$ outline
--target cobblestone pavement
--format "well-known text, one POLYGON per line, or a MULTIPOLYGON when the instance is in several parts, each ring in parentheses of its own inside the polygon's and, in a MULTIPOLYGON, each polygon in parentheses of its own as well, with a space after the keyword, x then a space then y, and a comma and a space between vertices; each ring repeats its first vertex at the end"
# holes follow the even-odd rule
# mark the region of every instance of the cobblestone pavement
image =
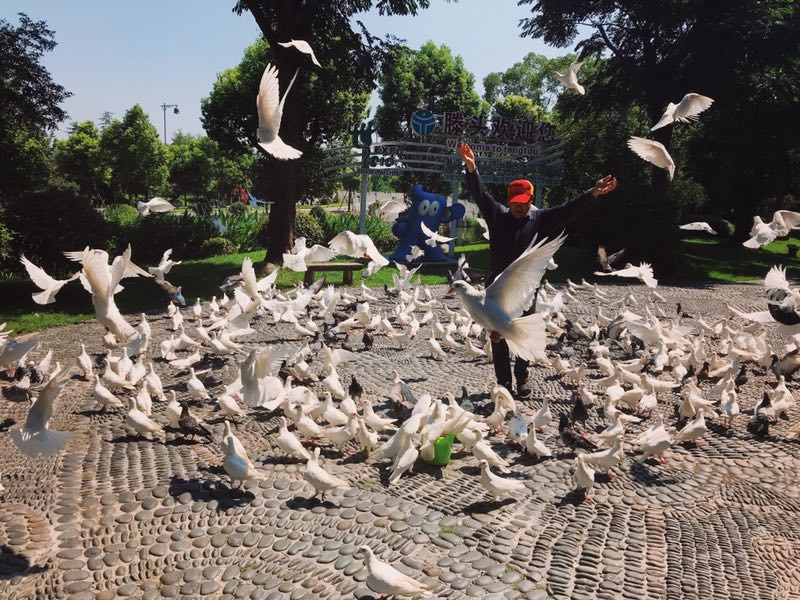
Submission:
MULTIPOLYGON (((492 504, 479 484, 477 461, 470 455, 459 457, 443 469, 422 465, 387 489, 386 463, 364 462, 360 451, 347 458, 323 446, 323 466, 352 483, 351 490, 330 494, 325 504, 309 498, 312 490, 302 479, 302 464, 283 458, 273 443, 278 417, 252 408, 234 429, 267 479, 249 482, 242 491, 232 490, 221 465, 222 420, 207 405, 193 408, 213 428, 215 443, 189 443, 168 432, 166 442, 140 439, 123 423, 125 411, 95 412, 89 384, 75 376, 58 401, 50 427, 74 434, 66 449, 54 457, 25 458, 6 435, 0 435, 0 473, 5 491, 0 497, 0 598, 291 598, 369 598, 364 564, 353 555, 360 544, 369 543, 382 558, 432 586, 438 598, 629 598, 637 600, 668 598, 726 599, 800 598, 800 443, 788 438, 785 431, 799 420, 796 407, 764 440, 753 440, 745 430, 747 416, 741 416, 730 435, 714 424, 700 448, 677 446, 670 451, 668 464, 637 463, 629 452, 613 479, 598 474, 593 501, 583 502, 572 492, 572 458, 558 458, 557 432, 551 427, 544 438, 556 457, 537 462, 495 437, 490 441, 512 464, 513 476, 525 481, 526 493, 492 504)), ((416 393, 457 393, 466 384, 480 412, 486 408, 493 378, 490 364, 470 361, 462 350, 451 352, 445 361, 431 360, 427 347, 428 327, 424 327, 410 349, 400 350, 384 337, 377 337, 374 349, 340 368, 343 382, 355 372, 380 412, 393 413, 386 394, 396 368, 416 393)), ((764 293, 757 285, 722 285, 696 288, 658 288, 672 302, 680 299, 687 314, 713 319, 724 314, 726 301, 747 309, 758 307, 764 293)), ((38 357, 51 346, 62 363, 70 363, 84 341, 89 352, 101 352, 101 328, 93 322, 41 332, 38 357)), ((523 409, 530 415, 548 395, 556 415, 569 409, 570 388, 545 368, 532 368, 534 397, 523 409)), ((260 319, 245 346, 275 344, 288 353, 302 345, 290 326, 260 319)), ((751 375, 738 397, 745 414, 762 394, 767 378, 751 375)), ((235 368, 230 357, 225 365, 204 376, 212 395, 232 379, 235 368)), ((184 397, 186 376, 157 361, 156 371, 184 397)), ((28 407, 0 399, 0 420, 23 421, 28 407)), ((593 299, 567 311, 584 322, 598 307, 593 299)), ((156 345, 170 322, 162 315, 151 315, 156 345)), ((671 424, 675 397, 664 394, 660 408, 671 424)), ((644 288, 606 286, 613 298, 644 288)), ((155 402, 154 417, 165 424, 164 403, 155 402)), ((600 428, 602 421, 592 409, 588 429, 600 428)))

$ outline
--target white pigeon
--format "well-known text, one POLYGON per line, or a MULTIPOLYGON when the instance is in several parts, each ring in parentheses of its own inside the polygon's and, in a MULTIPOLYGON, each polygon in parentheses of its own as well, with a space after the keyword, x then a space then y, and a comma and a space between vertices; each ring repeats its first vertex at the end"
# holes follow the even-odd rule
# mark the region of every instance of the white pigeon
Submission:
POLYGON ((224 453, 223 468, 231 479, 231 483, 238 481, 237 488, 241 486, 243 482, 252 479, 261 479, 265 475, 255 467, 249 458, 243 446, 236 436, 232 432, 229 422, 225 420, 225 434, 222 441, 221 447, 224 453))
POLYGON ((610 272, 597 271, 593 274, 600 276, 613 276, 635 278, 641 281, 648 287, 653 288, 657 287, 658 280, 654 278, 654 273, 650 264, 642 262, 639 266, 634 266, 628 262, 623 269, 610 272))
POLYGON ((77 360, 77 365, 81 370, 83 374, 84 378, 88 380, 93 374, 93 364, 91 359, 85 349, 85 344, 81 343, 81 354, 78 355, 77 360))
POLYGON ((506 339, 510 348, 518 357, 531 361, 546 360, 545 348, 546 340, 544 319, 541 314, 536 313, 523 317, 522 314, 531 304, 548 262, 565 240, 564 235, 551 240, 533 241, 529 247, 499 275, 489 287, 481 292, 465 281, 452 282, 451 287, 457 292, 462 303, 474 321, 489 331, 497 333, 506 339))
POLYGON ((288 431, 286 418, 281 415, 280 422, 279 433, 275 440, 278 447, 288 454, 296 458, 308 461, 311 459, 311 455, 305 447, 301 443, 294 434, 288 431))
POLYGON ((146 202, 137 201, 137 209, 141 216, 147 216, 151 213, 159 213, 168 212, 174 210, 175 206, 163 198, 155 197, 146 202))
POLYGON ((552 456, 551 450, 545 446, 544 442, 538 439, 536 435, 536 428, 532 423, 528 430, 528 432, 524 446, 526 453, 531 454, 535 454, 538 459, 544 458, 552 456))
POLYGON ((119 342, 125 342, 137 332, 122 316, 114 300, 114 295, 123 288, 118 284, 123 278, 139 276, 152 277, 149 273, 140 268, 131 261, 131 249, 130 244, 122 255, 115 257, 109 266, 109 254, 102 250, 86 248, 82 251, 72 252, 66 252, 65 257, 82 263, 81 282, 92 295, 92 301, 97 319, 119 342))
POLYGON ((662 127, 678 122, 686 123, 698 120, 698 114, 709 108, 714 101, 713 99, 696 93, 687 93, 678 104, 668 103, 664 113, 659 120, 650 130, 653 131, 662 127))
POLYGON ((562 74, 557 71, 554 72, 556 79, 567 89, 573 89, 583 96, 585 93, 585 89, 577 80, 577 74, 584 61, 578 62, 577 61, 570 64, 566 73, 562 74))
POLYGON ((137 403, 135 398, 129 399, 130 409, 125 419, 125 423, 135 430, 139 434, 143 435, 152 433, 159 434, 164 434, 164 430, 161 426, 146 415, 137 407, 137 403))
POLYGON ((80 272, 76 272, 72 277, 62 280, 57 280, 50 276, 41 268, 35 265, 22 254, 20 261, 24 266, 32 282, 43 291, 32 294, 32 298, 37 304, 44 305, 55 302, 55 297, 64 285, 80 277, 80 272))
POLYGON ((370 261, 367 268, 367 272, 372 275, 382 268, 388 265, 389 261, 379 252, 374 243, 367 234, 358 235, 346 229, 329 241, 328 247, 339 254, 355 258, 368 258, 370 261))
POLYGON ((800 213, 786 210, 779 210, 774 213, 771 222, 765 223, 757 214, 753 218, 753 225, 749 234, 751 237, 742 244, 747 248, 756 249, 773 241, 778 238, 788 235, 789 231, 800 226, 800 213))
POLYGON ((101 404, 103 413, 108 407, 115 408, 120 408, 123 406, 120 400, 109 390, 102 384, 99 376, 95 375, 95 385, 93 389, 93 397, 101 404))
POLYGON ((257 133, 258 145, 264 150, 279 160, 297 159, 301 156, 302 152, 288 145, 279 137, 279 133, 284 105, 287 96, 299 72, 298 67, 281 99, 279 95, 279 89, 278 70, 269 63, 262 74, 257 97, 257 110, 259 122, 257 133))
POLYGON ((492 473, 487 460, 481 460, 479 464, 481 472, 480 483, 491 495, 494 501, 503 496, 515 492, 520 492, 525 489, 525 485, 523 481, 502 478, 492 473))
POLYGON ((199 400, 204 400, 210 398, 210 396, 203 382, 197 377, 193 368, 189 366, 190 376, 186 383, 187 390, 189 391, 190 395, 199 400))
POLYGON ((57 431, 49 429, 48 425, 53 413, 54 403, 69 378, 69 369, 62 370, 58 362, 55 369, 30 408, 24 426, 20 429, 13 429, 8 433, 19 450, 28 456, 35 456, 39 454, 48 455, 56 454, 64 447, 71 437, 70 433, 57 431))
POLYGON ((422 232, 426 237, 425 244, 433 248, 434 248, 439 244, 448 243, 454 239, 454 238, 443 236, 427 227, 424 222, 420 223, 422 232))
POLYGON ((675 163, 665 147, 659 142, 639 137, 633 136, 628 141, 628 147, 642 159, 668 172, 670 181, 673 179, 675 170, 675 163))
POLYGON ((303 476, 306 481, 314 487, 315 491, 311 498, 316 497, 317 493, 321 493, 321 498, 324 502, 324 496, 327 491, 338 489, 349 489, 350 485, 345 481, 327 472, 319 463, 320 448, 316 447, 313 454, 308 460, 303 476))
POLYGON ((294 271, 303 272, 307 271, 307 263, 322 262, 330 261, 337 253, 321 245, 314 245, 308 249, 306 246, 306 238, 300 237, 295 240, 295 242, 289 253, 283 253, 283 266, 294 271))
POLYGON ((686 231, 700 231, 714 235, 718 235, 716 231, 706 222, 691 222, 679 226, 679 229, 686 231))
POLYGON ((370 590, 384 597, 389 596, 408 596, 415 597, 425 595, 431 592, 430 588, 399 571, 387 563, 380 561, 374 554, 371 548, 366 545, 361 545, 358 552, 366 556, 366 565, 368 574, 365 583, 370 590))
POLYGON ((575 470, 573 474, 573 480, 575 484, 575 491, 583 491, 585 500, 589 499, 589 493, 594 484, 595 478, 595 470, 583 460, 583 455, 578 455, 575 459, 575 470))
POLYGON ((176 398, 175 390, 169 390, 170 394, 170 400, 165 409, 165 414, 171 426, 177 429, 182 411, 182 407, 176 398))
POLYGON ((164 252, 157 266, 153 267, 148 267, 148 272, 155 277, 157 281, 163 281, 166 274, 168 274, 172 267, 181 264, 182 261, 174 261, 170 258, 172 251, 171 247, 164 252))
POLYGON ((321 68, 322 66, 318 61, 309 43, 303 40, 296 40, 292 39, 288 42, 279 42, 278 45, 285 47, 293 47, 297 50, 305 54, 311 55, 310 56, 313 64, 316 66, 321 68))

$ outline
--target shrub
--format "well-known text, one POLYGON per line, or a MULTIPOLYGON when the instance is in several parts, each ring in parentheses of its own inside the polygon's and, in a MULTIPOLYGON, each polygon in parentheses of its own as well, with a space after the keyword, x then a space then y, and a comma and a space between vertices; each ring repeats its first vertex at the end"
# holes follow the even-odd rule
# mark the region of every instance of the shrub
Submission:
POLYGON ((11 230, 5 225, 4 212, 0 208, 0 264, 10 259, 12 255, 12 240, 14 236, 11 230))
POLYGON ((197 250, 204 241, 216 234, 216 230, 207 218, 187 213, 180 215, 169 213, 151 214, 144 218, 140 217, 134 223, 127 225, 118 225, 113 228, 112 238, 107 246, 109 252, 120 253, 130 244, 133 250, 134 261, 141 265, 157 263, 164 251, 171 247, 173 251, 173 259, 195 258, 197 250))
POLYGON ((234 215, 240 215, 244 214, 248 212, 248 205, 241 201, 237 201, 230 204, 227 208, 228 212, 234 215))
POLYGON ((229 240, 238 252, 245 252, 260 248, 258 240, 261 229, 266 220, 266 212, 258 209, 251 209, 240 203, 232 205, 226 209, 217 209, 212 212, 217 216, 226 228, 226 233, 222 236, 229 240), (238 206, 242 209, 231 210, 232 206, 238 206))
POLYGON ((476 218, 471 216, 465 217, 466 225, 461 231, 460 241, 464 244, 471 244, 484 242, 488 241, 483 236, 484 229, 478 222, 476 218))
POLYGON ((324 245, 327 241, 325 233, 325 230, 316 215, 311 213, 310 211, 298 210, 296 214, 295 227, 295 237, 306 237, 306 246, 311 246, 315 244, 320 244, 324 245))
POLYGON ((218 255, 235 253, 236 249, 232 242, 226 238, 217 236, 204 240, 200 246, 198 258, 205 258, 218 255))
POLYGON ((3 223, 13 236, 4 266, 12 272, 23 272, 18 260, 21 253, 55 277, 65 273, 73 267, 63 255, 64 251, 80 250, 86 246, 105 249, 111 228, 92 206, 88 198, 81 197, 74 186, 53 185, 42 191, 29 194, 9 202, 3 223))
POLYGON ((123 204, 118 204, 105 208, 99 210, 105 220, 113 225, 121 227, 133 227, 136 223, 140 216, 138 210, 131 205, 123 204))

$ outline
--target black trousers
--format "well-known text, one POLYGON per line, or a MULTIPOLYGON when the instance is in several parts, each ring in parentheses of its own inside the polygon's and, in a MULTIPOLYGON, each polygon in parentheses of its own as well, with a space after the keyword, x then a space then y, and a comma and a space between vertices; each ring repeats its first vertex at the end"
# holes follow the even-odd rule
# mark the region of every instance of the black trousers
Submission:
MULTIPOLYGON (((512 390, 512 372, 510 362, 510 352, 508 344, 504 338, 499 341, 491 343, 493 358, 493 364, 497 382, 505 387, 510 391, 512 390)), ((514 378, 518 385, 527 381, 529 361, 517 357, 514 366, 514 378)), ((532 314, 536 311, 536 303, 538 295, 538 287, 531 308, 524 312, 523 317, 532 314)))

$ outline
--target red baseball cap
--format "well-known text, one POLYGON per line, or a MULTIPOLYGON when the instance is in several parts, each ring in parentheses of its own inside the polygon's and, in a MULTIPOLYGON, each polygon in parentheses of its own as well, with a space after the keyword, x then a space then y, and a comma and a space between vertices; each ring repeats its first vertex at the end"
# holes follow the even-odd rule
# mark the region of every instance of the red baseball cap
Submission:
POLYGON ((512 181, 508 185, 507 191, 508 203, 525 203, 530 202, 534 192, 534 185, 529 180, 522 179, 512 181))

